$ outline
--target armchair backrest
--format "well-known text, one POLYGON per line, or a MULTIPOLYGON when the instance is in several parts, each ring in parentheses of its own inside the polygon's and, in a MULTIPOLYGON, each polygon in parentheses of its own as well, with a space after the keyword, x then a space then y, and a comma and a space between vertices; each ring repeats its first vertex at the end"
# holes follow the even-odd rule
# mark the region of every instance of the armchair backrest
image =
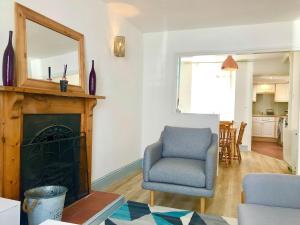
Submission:
POLYGON ((165 157, 188 158, 193 159, 206 160, 206 153, 211 144, 212 133, 210 128, 188 128, 174 127, 166 126, 162 134, 161 139, 163 146, 162 156, 165 157))

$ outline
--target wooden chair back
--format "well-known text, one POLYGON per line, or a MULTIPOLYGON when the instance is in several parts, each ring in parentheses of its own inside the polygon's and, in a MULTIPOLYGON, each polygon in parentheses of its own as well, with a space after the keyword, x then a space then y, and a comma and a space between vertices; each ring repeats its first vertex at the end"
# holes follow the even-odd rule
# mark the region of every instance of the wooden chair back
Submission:
POLYGON ((241 122, 241 123, 238 136, 236 144, 239 145, 243 144, 242 143, 243 136, 244 134, 245 128, 247 125, 247 123, 243 122, 241 122))
POLYGON ((219 143, 220 147, 223 147, 229 145, 231 141, 231 126, 228 124, 220 124, 219 127, 219 143))
POLYGON ((219 124, 222 125, 230 125, 228 126, 232 127, 234 123, 234 121, 220 121, 219 124))

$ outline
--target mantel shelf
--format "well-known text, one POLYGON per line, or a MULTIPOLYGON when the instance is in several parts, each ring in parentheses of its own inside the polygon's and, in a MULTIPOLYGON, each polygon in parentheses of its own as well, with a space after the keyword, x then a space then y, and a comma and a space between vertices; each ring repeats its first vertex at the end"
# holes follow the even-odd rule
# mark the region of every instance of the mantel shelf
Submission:
POLYGON ((103 96, 99 96, 89 95, 84 93, 74 92, 63 92, 50 90, 46 90, 31 88, 9 87, 11 86, 0 86, 0 92, 8 92, 25 93, 29 94, 48 95, 64 97, 80 98, 99 99, 104 99, 107 97, 103 96))

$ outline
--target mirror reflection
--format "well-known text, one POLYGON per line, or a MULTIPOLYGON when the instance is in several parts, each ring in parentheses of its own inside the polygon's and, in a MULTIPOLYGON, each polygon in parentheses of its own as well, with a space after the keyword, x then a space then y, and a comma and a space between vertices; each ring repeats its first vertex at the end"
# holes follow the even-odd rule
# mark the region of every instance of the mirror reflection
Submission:
POLYGON ((64 65, 67 65, 68 71, 67 69, 66 78, 69 82, 69 84, 78 86, 80 85, 79 66, 79 43, 75 40, 29 20, 26 20, 27 39, 28 77, 30 79, 41 80, 45 80, 59 83, 59 81, 63 78, 64 70, 64 65))

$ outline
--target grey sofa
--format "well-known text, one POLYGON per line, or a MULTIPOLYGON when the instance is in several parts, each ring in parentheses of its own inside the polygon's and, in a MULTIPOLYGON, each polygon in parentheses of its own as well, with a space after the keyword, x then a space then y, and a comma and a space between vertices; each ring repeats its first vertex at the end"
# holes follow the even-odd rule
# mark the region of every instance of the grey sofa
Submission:
POLYGON ((145 189, 150 190, 150 205, 154 205, 154 191, 168 192, 201 197, 200 200, 200 211, 204 213, 205 205, 205 197, 212 197, 214 193, 214 185, 216 174, 218 146, 218 138, 217 134, 213 134, 209 128, 188 128, 172 127, 166 126, 163 131, 159 140, 159 141, 147 147, 144 153, 143 170, 144 180, 142 186, 145 189))
POLYGON ((238 219, 239 225, 291 225, 300 224, 300 177, 298 176, 278 174, 250 174, 245 177, 243 182, 244 198, 245 204, 240 204, 238 211, 238 219))

